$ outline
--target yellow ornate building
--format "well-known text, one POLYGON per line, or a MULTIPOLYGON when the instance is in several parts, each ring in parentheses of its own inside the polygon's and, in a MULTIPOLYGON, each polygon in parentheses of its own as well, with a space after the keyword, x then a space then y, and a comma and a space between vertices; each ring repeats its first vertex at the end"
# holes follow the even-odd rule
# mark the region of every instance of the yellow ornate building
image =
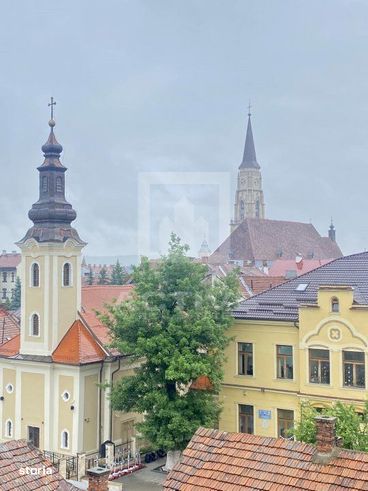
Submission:
POLYGON ((99 384, 112 383, 132 370, 127 358, 107 347, 109 340, 108 332, 98 319, 93 309, 102 309, 104 302, 110 302, 115 298, 122 301, 129 295, 131 286, 112 287, 94 286, 81 288, 81 252, 86 244, 71 225, 77 215, 65 197, 65 168, 59 159, 63 147, 58 143, 54 134, 55 121, 50 119, 50 136, 43 146, 44 162, 39 168, 39 199, 32 207, 28 215, 34 224, 18 244, 21 250, 20 278, 22 283, 21 322, 19 332, 0 346, 0 441, 24 438, 43 450, 73 455, 80 453, 97 451, 105 440, 112 440, 118 444, 132 439, 135 414, 112 413, 109 400, 109 390, 99 384))
POLYGON ((337 259, 313 271, 242 302, 234 312, 235 322, 229 333, 233 338, 227 350, 227 361, 225 369, 225 377, 220 396, 223 404, 220 425, 220 430, 247 432, 268 436, 284 435, 286 429, 293 425, 293 421, 298 419, 301 401, 308 401, 317 408, 325 407, 338 400, 354 404, 359 412, 367 399, 368 307, 368 252, 337 259))

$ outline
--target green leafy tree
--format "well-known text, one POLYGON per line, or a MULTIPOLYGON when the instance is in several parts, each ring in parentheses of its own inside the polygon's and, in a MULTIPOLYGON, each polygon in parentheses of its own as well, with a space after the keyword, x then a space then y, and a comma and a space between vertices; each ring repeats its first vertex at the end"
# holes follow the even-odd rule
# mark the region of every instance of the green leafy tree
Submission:
POLYGON ((114 265, 112 269, 111 282, 109 282, 113 285, 122 285, 126 283, 128 275, 127 274, 124 268, 120 264, 119 260, 117 260, 115 265, 114 265))
POLYGON ((21 282, 19 277, 17 277, 16 280, 15 284, 14 293, 13 297, 11 301, 11 308, 12 310, 16 310, 20 308, 21 304, 21 282))
POLYGON ((108 315, 102 317, 112 333, 113 345, 123 353, 129 353, 133 362, 141 361, 133 376, 123 378, 112 387, 112 405, 115 410, 134 411, 145 415, 144 421, 136 425, 138 429, 154 446, 168 450, 167 469, 174 464, 173 456, 186 447, 193 434, 199 426, 214 427, 218 419, 220 406, 216 397, 223 375, 224 350, 229 341, 226 332, 232 323, 231 309, 239 299, 237 276, 233 274, 211 286, 205 282, 207 266, 191 261, 186 255, 188 247, 176 236, 172 234, 168 253, 153 268, 146 257, 133 271, 134 294, 127 302, 110 306, 108 315), (203 390, 190 389, 191 382, 204 375, 208 383, 203 390))
POLYGON ((94 283, 94 279, 92 267, 90 267, 89 270, 87 278, 87 284, 89 285, 93 285, 94 283))
POLYGON ((321 414, 327 416, 331 416, 336 417, 336 435, 341 438, 341 443, 344 448, 353 450, 368 451, 368 401, 365 405, 362 413, 358 414, 354 405, 350 404, 345 404, 339 401, 328 408, 324 409, 320 413, 308 403, 302 403, 301 408, 301 415, 299 423, 296 424, 293 433, 296 439, 308 443, 315 443, 316 439, 316 434, 315 417, 321 414))
POLYGON ((105 266, 103 266, 100 271, 98 277, 98 284, 100 285, 104 285, 109 283, 107 274, 107 270, 105 266))

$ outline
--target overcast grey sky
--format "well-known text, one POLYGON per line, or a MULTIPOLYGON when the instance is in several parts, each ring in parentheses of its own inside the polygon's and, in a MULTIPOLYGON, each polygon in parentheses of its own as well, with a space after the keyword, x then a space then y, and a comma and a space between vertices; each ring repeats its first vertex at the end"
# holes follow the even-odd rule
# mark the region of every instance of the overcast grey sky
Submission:
POLYGON ((217 247, 221 232, 216 221, 219 206, 228 206, 230 216, 237 170, 243 150, 248 99, 252 99, 253 125, 258 160, 262 168, 267 218, 312 222, 321 233, 326 234, 331 215, 336 225, 338 241, 345 254, 363 250, 368 244, 368 32, 368 2, 349 0, 276 0, 272 1, 252 0, 66 0, 55 2, 48 0, 2 0, 0 20, 0 160, 1 166, 0 219, 0 249, 14 249, 13 243, 21 238, 29 226, 27 212, 38 195, 37 167, 42 161, 41 147, 48 135, 48 99, 52 95, 57 99, 55 134, 64 147, 63 162, 67 167, 67 195, 79 215, 75 224, 82 238, 88 242, 87 255, 135 254, 137 250, 138 208, 145 201, 136 189, 141 172, 199 172, 198 184, 182 193, 179 181, 173 188, 154 188, 149 213, 153 230, 158 227, 157 216, 161 214, 170 225, 176 199, 190 199, 198 228, 208 228, 210 247, 217 247), (223 204, 216 191, 205 183, 208 172, 231 173, 231 203, 223 204))

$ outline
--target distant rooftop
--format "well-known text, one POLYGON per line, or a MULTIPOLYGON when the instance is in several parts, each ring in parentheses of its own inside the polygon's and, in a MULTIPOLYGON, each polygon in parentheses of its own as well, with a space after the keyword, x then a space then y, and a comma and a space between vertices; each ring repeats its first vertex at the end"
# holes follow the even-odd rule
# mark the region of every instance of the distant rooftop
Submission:
POLYGON ((354 301, 358 304, 368 305, 368 252, 364 252, 339 258, 310 272, 277 286, 272 289, 241 302, 234 311, 234 318, 245 319, 298 321, 299 305, 307 303, 316 303, 318 290, 322 286, 351 286, 354 291, 354 301))

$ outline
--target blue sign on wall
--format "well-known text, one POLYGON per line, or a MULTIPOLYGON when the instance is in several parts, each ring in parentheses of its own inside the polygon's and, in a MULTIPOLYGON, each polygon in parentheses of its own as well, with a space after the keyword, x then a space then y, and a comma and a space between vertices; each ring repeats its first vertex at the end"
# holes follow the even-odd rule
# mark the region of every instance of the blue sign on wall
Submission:
POLYGON ((271 419, 271 410, 258 410, 258 415, 260 419, 271 419))

